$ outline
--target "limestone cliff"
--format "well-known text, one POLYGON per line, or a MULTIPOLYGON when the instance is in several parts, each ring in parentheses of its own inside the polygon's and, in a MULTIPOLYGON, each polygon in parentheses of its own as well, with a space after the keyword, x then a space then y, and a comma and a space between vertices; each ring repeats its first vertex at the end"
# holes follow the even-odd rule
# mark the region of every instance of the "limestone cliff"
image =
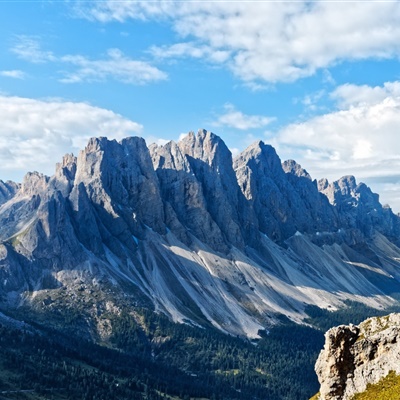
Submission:
POLYGON ((315 367, 321 387, 319 400, 347 400, 352 398, 354 394, 364 392, 369 384, 375 384, 388 375, 391 370, 400 375, 400 314, 391 314, 384 317, 375 317, 366 320, 359 325, 341 326, 330 329, 325 335, 325 346, 320 354, 315 367))

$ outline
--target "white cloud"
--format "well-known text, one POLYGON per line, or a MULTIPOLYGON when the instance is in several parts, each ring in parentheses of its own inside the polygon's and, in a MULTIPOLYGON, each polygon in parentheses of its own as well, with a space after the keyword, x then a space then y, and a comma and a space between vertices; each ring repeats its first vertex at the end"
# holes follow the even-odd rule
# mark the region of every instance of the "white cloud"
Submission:
POLYGON ((18 79, 23 79, 25 78, 25 74, 23 71, 17 70, 2 70, 4 71, 0 71, 0 76, 9 77, 9 78, 18 79))
POLYGON ((400 56, 400 2, 348 2, 344 8, 342 3, 321 1, 271 2, 231 2, 216 0, 212 2, 153 1, 117 2, 109 0, 89 4, 85 3, 85 9, 80 9, 81 15, 104 22, 113 21, 125 21, 130 19, 151 20, 168 20, 174 29, 187 43, 178 42, 169 47, 161 48, 170 56, 200 58, 199 54, 206 52, 211 60, 228 66, 233 73, 246 82, 258 81, 271 82, 284 81, 288 82, 314 74, 319 69, 323 70, 344 60, 362 60, 372 58, 394 58, 400 56))
POLYGON ((152 1, 127 1, 119 2, 119 4, 113 4, 113 1, 105 1, 96 3, 94 6, 90 3, 77 1, 73 5, 73 9, 78 16, 92 20, 97 20, 101 22, 105 22, 116 21, 123 22, 129 19, 146 20, 149 18, 158 18, 176 11, 175 5, 176 1, 170 1, 158 0, 152 1))
POLYGON ((338 87, 331 95, 332 98, 337 101, 339 106, 342 108, 358 105, 373 105, 381 102, 386 98, 395 98, 400 96, 400 84, 399 80, 394 82, 387 82, 382 86, 377 86, 373 87, 366 85, 362 85, 346 84, 338 87))
MULTIPOLYGON (((291 124, 282 129, 272 141, 282 158, 294 158, 299 162, 304 165, 313 177, 318 178, 326 177, 330 180, 335 180, 344 175, 353 174, 360 180, 364 180, 370 183, 375 191, 379 187, 382 191, 381 196, 386 203, 387 199, 385 192, 389 186, 382 186, 382 179, 387 181, 393 177, 399 175, 400 165, 399 137, 400 117, 400 82, 389 82, 380 87, 345 85, 338 87, 331 95, 337 100, 341 110, 314 117, 304 122, 291 124)), ((400 191, 395 206, 400 212, 400 191)), ((390 200, 393 201, 393 194, 390 194, 390 200)))
POLYGON ((156 81, 164 80, 168 77, 164 72, 146 62, 128 59, 119 49, 109 49, 107 53, 108 58, 103 60, 91 60, 85 57, 77 55, 73 55, 63 56, 60 60, 78 67, 78 69, 72 73, 67 73, 65 78, 60 81, 66 83, 73 83, 85 81, 103 81, 110 78, 129 84, 144 84, 156 81))
POLYGON ((230 51, 216 50, 209 46, 205 45, 198 46, 198 43, 192 42, 184 42, 182 43, 177 43, 173 45, 169 46, 152 46, 149 50, 150 54, 159 59, 163 59, 187 57, 202 59, 214 63, 223 63, 228 60, 230 56, 230 51))
POLYGON ((51 53, 53 52, 45 51, 41 48, 38 37, 28 36, 24 35, 16 36, 15 44, 11 50, 14 53, 20 58, 27 61, 34 63, 45 63, 49 61, 56 61, 56 57, 51 53))
POLYGON ((59 100, 36 100, 27 98, 4 96, 0 96, 0 118, 2 122, 0 126, 0 157, 2 161, 0 167, 0 179, 20 179, 26 172, 36 170, 51 175, 54 171, 55 163, 60 161, 63 155, 70 152, 76 153, 86 145, 89 138, 95 136, 106 136, 110 139, 120 140, 124 137, 140 133, 142 129, 141 125, 109 110, 95 107, 85 103, 76 103, 59 100))
POLYGON ((319 90, 319 91, 311 93, 306 95, 302 98, 300 99, 296 98, 293 100, 294 104, 301 103, 305 108, 305 110, 312 112, 319 110, 322 110, 324 107, 318 104, 324 97, 326 95, 325 90, 319 90))
POLYGON ((225 126, 241 130, 245 130, 265 127, 276 119, 273 118, 259 115, 247 115, 235 109, 235 107, 231 104, 224 105, 225 113, 219 116, 216 121, 211 124, 218 127, 225 126))
POLYGON ((114 79, 124 83, 142 85, 149 83, 167 79, 166 73, 153 66, 147 62, 128 58, 118 49, 109 49, 107 52, 107 57, 103 59, 92 60, 82 55, 71 55, 57 56, 50 52, 42 50, 38 38, 24 36, 18 37, 18 41, 12 49, 19 57, 27 61, 38 63, 52 62, 62 64, 65 66, 71 65, 76 68, 72 71, 66 71, 60 81, 64 83, 69 83, 103 81, 110 79, 114 79))

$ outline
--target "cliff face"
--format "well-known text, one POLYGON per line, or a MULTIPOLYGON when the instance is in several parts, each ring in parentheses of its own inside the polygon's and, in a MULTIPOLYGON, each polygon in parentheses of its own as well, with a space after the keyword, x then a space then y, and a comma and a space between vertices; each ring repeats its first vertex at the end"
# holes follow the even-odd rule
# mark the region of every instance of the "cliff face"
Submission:
POLYGON ((369 384, 375 384, 388 375, 391 370, 400 375, 400 314, 391 314, 385 317, 376 317, 365 320, 358 326, 341 326, 330 329, 325 335, 325 346, 318 358, 315 368, 321 386, 320 395, 320 400, 350 400, 354 394, 364 392, 369 384))

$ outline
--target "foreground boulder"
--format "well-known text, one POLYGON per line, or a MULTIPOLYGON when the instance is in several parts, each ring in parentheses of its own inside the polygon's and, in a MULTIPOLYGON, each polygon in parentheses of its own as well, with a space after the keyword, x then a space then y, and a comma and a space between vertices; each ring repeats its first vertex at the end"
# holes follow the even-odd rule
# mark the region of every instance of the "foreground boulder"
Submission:
POLYGON ((384 317, 376 317, 368 319, 357 326, 353 325, 347 326, 343 325, 330 329, 325 335, 325 345, 318 358, 315 368, 320 384, 321 383, 319 400, 343 400, 350 399, 357 393, 365 392, 368 384, 375 384, 388 375, 391 370, 400 375, 400 314, 391 314, 384 317))

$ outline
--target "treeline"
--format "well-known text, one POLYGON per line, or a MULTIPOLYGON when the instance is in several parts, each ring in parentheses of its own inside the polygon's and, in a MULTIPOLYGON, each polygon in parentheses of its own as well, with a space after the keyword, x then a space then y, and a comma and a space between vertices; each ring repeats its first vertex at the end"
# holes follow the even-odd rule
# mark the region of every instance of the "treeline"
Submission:
MULTIPOLYGON (((182 399, 196 398, 211 399, 248 399, 291 400, 307 398, 318 390, 318 384, 312 368, 322 344, 323 333, 313 329, 292 324, 272 329, 263 339, 254 342, 225 335, 214 329, 202 329, 183 324, 172 323, 164 316, 142 309, 135 312, 140 315, 141 324, 128 311, 111 319, 113 334, 109 341, 113 348, 98 345, 40 326, 41 335, 0 326, 0 356, 1 370, 6 372, 7 379, 0 379, 0 390, 35 389, 38 398, 98 400, 127 399, 159 400, 172 397, 182 399), (59 389, 52 392, 43 392, 49 389, 59 389)), ((28 394, 21 394, 17 399, 31 399, 28 394)))
POLYGON ((381 315, 385 313, 354 302, 347 302, 347 308, 332 312, 313 306, 307 306, 308 320, 315 328, 297 325, 282 317, 281 324, 267 331, 260 331, 261 339, 252 341, 226 335, 213 328, 203 329, 186 324, 174 324, 165 316, 146 309, 126 309, 118 315, 104 315, 113 330, 108 342, 101 345, 88 341, 65 332, 31 321, 36 330, 18 330, 0 325, 0 391, 34 389, 34 393, 8 393, 5 398, 9 399, 100 400, 114 400, 210 399, 255 400, 259 399, 278 400, 304 400, 317 392, 319 386, 314 370, 315 361, 323 345, 323 333, 332 326, 347 323, 357 323, 372 315, 381 315))
MULTIPOLYGON (((279 326, 274 328, 260 340, 251 342, 240 338, 231 337, 213 329, 199 329, 188 325, 171 323, 165 316, 146 310, 141 310, 144 328, 139 327, 131 315, 125 312, 113 322, 113 343, 127 353, 134 352, 139 349, 158 363, 171 366, 185 372, 194 386, 196 381, 200 380, 202 390, 191 391, 191 397, 253 399, 304 399, 316 392, 319 386, 314 371, 314 364, 317 356, 323 345, 323 334, 317 330, 294 324, 287 319, 279 326)), ((176 390, 169 385, 166 389, 168 393, 176 394, 176 390)))
POLYGON ((305 311, 310 317, 304 321, 311 324, 325 332, 332 327, 344 324, 358 324, 368 318, 376 316, 383 316, 393 312, 400 312, 400 305, 395 305, 389 308, 383 310, 379 310, 358 302, 347 300, 345 301, 346 307, 339 309, 335 311, 331 311, 310 305, 306 307, 305 311))

